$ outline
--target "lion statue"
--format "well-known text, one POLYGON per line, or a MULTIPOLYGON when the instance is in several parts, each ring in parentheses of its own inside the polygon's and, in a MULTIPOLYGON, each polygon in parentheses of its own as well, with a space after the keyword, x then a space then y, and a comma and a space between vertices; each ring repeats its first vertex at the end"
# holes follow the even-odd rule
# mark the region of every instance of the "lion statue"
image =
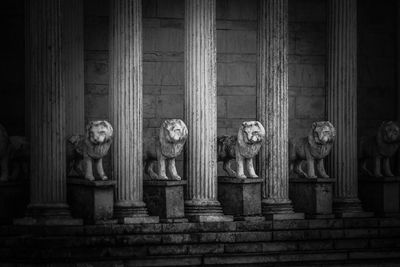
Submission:
POLYGON ((113 129, 110 123, 104 120, 92 121, 86 126, 86 136, 82 135, 73 135, 67 139, 67 160, 68 174, 71 174, 72 170, 75 171, 78 176, 82 176, 91 181, 95 180, 92 168, 92 162, 94 162, 98 174, 101 180, 107 180, 108 178, 103 169, 102 158, 108 153, 111 143, 112 143, 113 129))
POLYGON ((30 151, 30 144, 25 136, 10 136, 9 141, 10 139, 9 160, 9 165, 11 169, 10 179, 27 178, 29 175, 30 151))
POLYGON ((1 124, 0 127, 0 181, 7 181, 9 177, 9 160, 10 142, 9 137, 5 129, 1 124))
POLYGON ((360 138, 360 148, 359 155, 360 165, 361 171, 370 176, 382 177, 382 170, 384 175, 390 177, 394 176, 391 170, 390 162, 390 158, 395 155, 399 148, 400 144, 400 128, 398 122, 388 121, 382 123, 379 128, 377 135, 368 138, 364 137, 360 138), (374 164, 372 173, 367 167, 367 159, 372 159, 374 164), (381 169, 381 159, 383 164, 381 169))
POLYGON ((289 152, 290 172, 294 171, 302 177, 311 178, 317 178, 314 164, 316 160, 316 167, 319 177, 324 178, 330 178, 326 173, 324 166, 324 159, 330 152, 335 139, 336 131, 333 125, 328 121, 320 121, 313 123, 308 136, 302 138, 289 140, 289 152), (302 168, 303 163, 306 163, 307 167, 307 172, 304 172, 302 168))
POLYGON ((181 177, 178 175, 175 164, 175 160, 181 153, 187 139, 188 133, 187 127, 183 121, 179 119, 171 119, 163 122, 160 128, 158 137, 154 138, 147 138, 144 143, 144 154, 143 152, 145 167, 145 173, 149 175, 153 179, 162 179, 167 180, 168 178, 166 172, 166 161, 168 161, 168 169, 172 180, 181 180, 181 177), (158 166, 158 174, 154 170, 154 164, 157 160, 158 166))
POLYGON ((235 177, 243 179, 247 177, 244 172, 244 161, 246 161, 249 177, 253 178, 257 178, 258 176, 255 172, 253 164, 253 159, 258 153, 265 138, 265 130, 262 124, 257 121, 244 121, 239 129, 237 136, 228 136, 226 135, 217 137, 217 155, 218 161, 223 161, 223 168, 229 177, 235 177), (236 160, 237 164, 237 171, 235 172, 230 165, 232 160, 236 160))

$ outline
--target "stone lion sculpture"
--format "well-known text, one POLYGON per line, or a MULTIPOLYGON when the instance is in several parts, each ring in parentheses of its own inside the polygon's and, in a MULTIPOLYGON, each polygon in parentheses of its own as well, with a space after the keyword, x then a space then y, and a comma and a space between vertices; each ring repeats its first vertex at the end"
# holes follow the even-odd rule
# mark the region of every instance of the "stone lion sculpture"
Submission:
POLYGON ((246 161, 249 177, 253 178, 257 178, 258 176, 255 172, 253 164, 253 159, 258 153, 265 139, 265 130, 262 124, 257 121, 244 121, 239 129, 237 136, 218 136, 217 141, 218 161, 223 161, 223 168, 230 177, 235 177, 243 179, 247 178, 244 172, 244 162, 246 161), (232 160, 236 160, 237 164, 237 171, 235 172, 230 165, 232 160))
POLYGON ((391 169, 390 162, 390 158, 395 155, 399 148, 400 144, 400 128, 398 122, 388 121, 381 124, 376 135, 368 138, 363 136, 360 140, 360 148, 359 155, 361 172, 362 171, 369 176, 382 177, 382 170, 384 175, 390 177, 394 176, 391 169), (372 159, 374 164, 372 173, 367 167, 367 159, 372 159), (383 161, 383 165, 381 169, 381 161, 383 161))
POLYGON ((95 180, 92 167, 92 162, 94 163, 98 174, 101 180, 107 180, 108 178, 103 169, 102 158, 107 155, 112 141, 113 133, 113 129, 110 123, 104 120, 97 121, 91 121, 86 127, 86 135, 74 135, 68 138, 67 143, 67 159, 68 173, 70 174, 73 169, 77 174, 91 181, 95 180))
POLYGON ((167 180, 168 178, 166 172, 166 160, 168 163, 168 169, 172 180, 181 180, 181 177, 178 175, 175 164, 175 160, 181 153, 187 139, 188 133, 187 127, 183 121, 179 119, 171 119, 163 122, 159 130, 159 136, 155 138, 147 138, 144 143, 144 151, 145 173, 149 175, 153 179, 162 179, 167 180), (154 170, 154 163, 158 162, 158 174, 154 170))
POLYGON ((315 167, 314 163, 316 162, 316 167, 319 177, 324 178, 330 178, 326 173, 324 166, 324 158, 330 153, 336 134, 335 127, 328 121, 313 122, 309 136, 297 139, 291 139, 289 142, 289 151, 290 171, 294 171, 302 177, 311 178, 318 178, 315 174, 315 167), (308 168, 306 172, 303 171, 302 166, 305 161, 308 168))
POLYGON ((5 129, 1 124, 0 126, 0 181, 7 181, 9 177, 9 168, 8 170, 9 164, 9 158, 10 142, 9 137, 5 129))
POLYGON ((30 144, 25 136, 10 136, 9 141, 10 139, 9 159, 10 163, 9 165, 11 169, 10 179, 24 178, 28 177, 29 173, 30 149, 30 144))

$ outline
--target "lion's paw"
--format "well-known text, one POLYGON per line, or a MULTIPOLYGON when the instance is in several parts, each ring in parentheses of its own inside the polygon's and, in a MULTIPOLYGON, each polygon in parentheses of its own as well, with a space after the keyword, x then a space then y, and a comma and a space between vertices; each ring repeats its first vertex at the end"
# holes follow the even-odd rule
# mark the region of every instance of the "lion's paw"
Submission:
POLYGON ((177 176, 173 176, 172 179, 175 180, 179 181, 182 180, 180 176, 178 174, 177 176))
POLYGON ((100 179, 104 181, 109 179, 108 178, 106 175, 105 175, 104 175, 99 178, 102 178, 100 179))
POLYGON ((90 181, 94 181, 95 179, 95 177, 93 176, 85 176, 85 180, 86 179, 90 181))
POLYGON ((236 178, 242 179, 246 179, 247 178, 246 175, 242 174, 238 174, 237 173, 236 178))
POLYGON ((168 180, 168 177, 165 175, 160 175, 159 174, 158 179, 163 180, 168 180))

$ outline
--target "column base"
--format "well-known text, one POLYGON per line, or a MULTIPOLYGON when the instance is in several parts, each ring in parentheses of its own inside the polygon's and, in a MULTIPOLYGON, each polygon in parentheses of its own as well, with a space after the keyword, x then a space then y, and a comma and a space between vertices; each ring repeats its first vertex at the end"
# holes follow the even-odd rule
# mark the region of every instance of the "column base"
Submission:
POLYGON ((365 210, 373 212, 378 216, 387 217, 400 217, 400 177, 359 177, 359 197, 363 204, 365 210))
POLYGON ((141 201, 135 202, 127 201, 129 202, 120 202, 115 203, 114 210, 114 216, 118 221, 118 223, 125 224, 130 224, 153 223, 159 223, 159 216, 149 216, 147 210, 145 203, 141 201))
POLYGON ((190 200, 185 201, 185 214, 189 221, 196 222, 226 222, 233 221, 233 216, 224 215, 220 203, 217 201, 190 200))
POLYGON ((334 218, 332 211, 333 191, 333 187, 334 179, 330 178, 318 178, 314 179, 306 178, 291 178, 289 181, 290 184, 289 189, 289 196, 293 203, 295 210, 299 211, 304 212, 307 218, 334 218))
POLYGON ((292 204, 290 200, 288 199, 279 200, 271 199, 264 199, 262 202, 262 213, 264 217, 268 220, 295 220, 304 219, 305 217, 304 213, 302 213, 294 212, 292 204))
POLYGON ((375 214, 372 212, 365 212, 362 208, 361 201, 357 198, 348 198, 344 199, 334 199, 333 204, 333 211, 336 217, 339 218, 366 218, 371 217, 375 214))
POLYGON ((26 217, 13 220, 15 225, 46 225, 50 226, 61 225, 83 225, 83 219, 76 219, 71 217, 68 205, 66 204, 35 204, 33 205, 29 205, 27 210, 26 217))
POLYGON ((185 218, 184 209, 184 186, 188 183, 184 180, 179 181, 169 180, 144 180, 143 187, 143 198, 147 205, 148 212, 152 215, 159 216, 161 222, 176 223, 189 221, 185 218))

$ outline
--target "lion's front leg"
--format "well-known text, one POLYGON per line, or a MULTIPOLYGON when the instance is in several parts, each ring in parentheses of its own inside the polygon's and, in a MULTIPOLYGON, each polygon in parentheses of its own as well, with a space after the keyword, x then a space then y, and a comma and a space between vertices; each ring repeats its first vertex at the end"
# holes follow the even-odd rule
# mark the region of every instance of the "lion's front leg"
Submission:
POLYGON ((241 156, 239 152, 236 153, 237 169, 237 173, 236 177, 239 178, 243 179, 247 177, 246 176, 244 173, 244 161, 245 159, 241 156))
POLYGON ((249 172, 249 177, 254 178, 258 178, 258 176, 255 172, 253 164, 253 159, 251 158, 247 159, 246 159, 248 174, 249 172))
POLYGON ((85 179, 87 179, 94 182, 95 178, 93 174, 92 163, 92 159, 88 156, 84 158, 84 164, 85 168, 84 173, 85 179))
POLYGON ((393 177, 394 175, 391 170, 390 164, 390 160, 387 156, 385 159, 384 157, 383 168, 384 174, 389 177, 393 177))
POLYGON ((181 180, 181 178, 178 174, 176 168, 175 162, 175 158, 173 158, 168 160, 168 169, 171 175, 171 178, 174 180, 181 180))
POLYGON ((158 151, 157 150, 158 166, 158 179, 162 179, 167 180, 168 178, 166 174, 166 163, 165 165, 166 158, 158 151))
POLYGON ((155 161, 153 160, 147 160, 146 163, 145 168, 145 172, 153 179, 158 179, 158 175, 155 171, 154 173, 154 165, 155 161))
POLYGON ((375 177, 383 177, 382 173, 381 172, 381 158, 379 157, 375 157, 374 162, 375 163, 374 166, 374 172, 373 172, 375 177))
POLYGON ((105 173, 103 168, 102 159, 100 158, 95 161, 97 171, 102 181, 103 180, 107 180, 108 178, 105 173))
POLYGON ((307 160, 307 178, 317 178, 315 174, 314 159, 310 158, 308 159, 307 160))
POLYGON ((324 161, 323 159, 319 159, 317 163, 317 169, 320 176, 320 177, 325 178, 329 178, 329 177, 326 173, 324 166, 324 161))
POLYGON ((236 177, 236 172, 231 168, 231 164, 232 160, 230 159, 223 161, 223 167, 224 171, 228 173, 228 176, 232 177, 236 177))
POLYGON ((0 181, 6 181, 8 180, 9 172, 8 168, 9 162, 8 157, 6 154, 1 160, 0 166, 1 168, 1 172, 0 181))

